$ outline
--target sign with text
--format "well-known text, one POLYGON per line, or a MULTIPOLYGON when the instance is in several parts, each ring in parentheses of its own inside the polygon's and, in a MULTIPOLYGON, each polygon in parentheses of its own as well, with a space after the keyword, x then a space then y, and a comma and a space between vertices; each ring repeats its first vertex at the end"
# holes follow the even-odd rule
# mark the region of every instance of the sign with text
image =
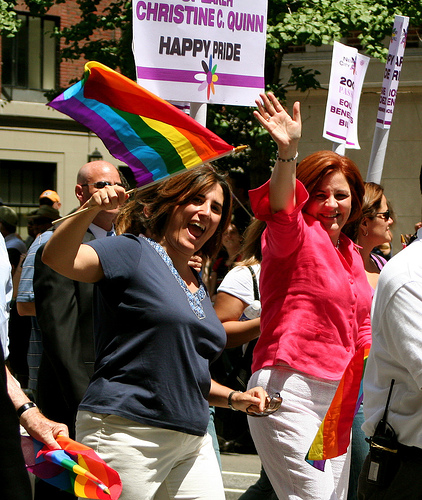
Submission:
POLYGON ((323 137, 338 143, 344 144, 346 148, 356 149, 360 149, 357 134, 357 123, 359 104, 362 87, 369 61, 369 57, 359 54, 357 49, 346 46, 338 42, 334 42, 331 71, 324 126, 323 137))
POLYGON ((264 91, 264 60, 266 40, 267 2, 252 0, 168 0, 160 2, 133 0, 133 28, 134 54, 138 84, 167 100, 204 103, 214 103, 238 105, 254 105, 259 92, 264 91))
POLYGON ((386 63, 378 110, 376 126, 382 128, 390 128, 392 119, 403 60, 406 43, 409 20, 409 18, 404 16, 395 16, 392 34, 390 41, 389 52, 386 63))

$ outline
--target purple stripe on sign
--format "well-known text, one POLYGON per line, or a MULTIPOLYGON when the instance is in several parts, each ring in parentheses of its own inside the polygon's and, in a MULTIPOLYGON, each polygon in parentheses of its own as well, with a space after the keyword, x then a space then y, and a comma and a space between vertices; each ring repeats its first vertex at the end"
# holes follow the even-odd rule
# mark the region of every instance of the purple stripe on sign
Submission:
MULTIPOLYGON (((169 81, 189 83, 202 83, 195 79, 195 75, 205 73, 202 71, 176 70, 164 68, 150 68, 137 66, 137 78, 142 79, 165 81, 169 81)), ((217 85, 254 88, 261 89, 265 88, 265 82, 263 77, 217 73, 218 81, 214 83, 217 85)))
POLYGON ((340 136, 336 134, 330 132, 326 132, 327 135, 343 140, 346 140, 346 137, 340 136))
POLYGON ((377 123, 381 123, 385 125, 391 125, 391 121, 385 121, 381 119, 377 119, 377 123))

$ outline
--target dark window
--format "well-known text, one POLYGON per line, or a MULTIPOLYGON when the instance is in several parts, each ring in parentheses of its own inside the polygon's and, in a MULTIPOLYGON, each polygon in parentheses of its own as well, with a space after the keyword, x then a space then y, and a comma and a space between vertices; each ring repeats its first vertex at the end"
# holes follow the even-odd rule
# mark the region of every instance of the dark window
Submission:
POLYGON ((38 90, 48 90, 56 87, 57 58, 57 40, 51 36, 58 22, 58 18, 48 17, 36 17, 24 14, 18 14, 18 18, 22 21, 22 25, 15 37, 2 37, 2 84, 7 87, 38 90))
POLYGON ((8 160, 0 160, 0 196, 4 204, 12 207, 18 212, 22 211, 26 213, 26 208, 35 207, 39 206, 39 197, 42 192, 47 189, 55 189, 56 181, 56 163, 18 161, 8 160))

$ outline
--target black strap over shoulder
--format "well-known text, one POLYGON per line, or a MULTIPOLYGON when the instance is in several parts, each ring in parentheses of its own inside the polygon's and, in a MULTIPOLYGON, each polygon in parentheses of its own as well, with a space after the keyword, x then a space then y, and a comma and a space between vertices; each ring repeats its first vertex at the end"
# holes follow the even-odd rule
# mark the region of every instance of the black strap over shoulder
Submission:
POLYGON ((254 300, 260 300, 260 297, 258 284, 257 280, 256 275, 252 267, 253 266, 248 266, 248 268, 252 276, 253 281, 254 295, 254 300))

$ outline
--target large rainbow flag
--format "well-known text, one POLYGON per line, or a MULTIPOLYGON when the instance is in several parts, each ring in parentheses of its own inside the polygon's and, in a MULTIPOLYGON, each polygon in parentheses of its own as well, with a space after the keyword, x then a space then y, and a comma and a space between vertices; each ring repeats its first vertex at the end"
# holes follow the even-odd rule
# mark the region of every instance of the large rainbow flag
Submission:
POLYGON ((133 171, 138 187, 153 182, 185 169, 189 169, 205 162, 214 160, 235 151, 235 149, 178 108, 143 88, 128 78, 97 62, 90 62, 85 65, 84 78, 47 104, 86 126, 100 138, 113 156, 127 164, 133 171))
POLYGON ((326 460, 332 458, 345 454, 350 443, 351 430, 354 418, 363 400, 363 377, 367 359, 371 345, 366 345, 359 348, 347 366, 330 406, 323 420, 315 438, 305 458, 306 461, 319 470, 324 471, 326 460))
POLYGON ((122 486, 120 478, 117 472, 106 464, 92 449, 64 436, 58 436, 56 440, 62 448, 61 450, 51 450, 44 444, 31 437, 21 436, 22 448, 27 469, 38 477, 58 488, 73 494, 77 497, 104 500, 117 500, 121 494, 122 486))

